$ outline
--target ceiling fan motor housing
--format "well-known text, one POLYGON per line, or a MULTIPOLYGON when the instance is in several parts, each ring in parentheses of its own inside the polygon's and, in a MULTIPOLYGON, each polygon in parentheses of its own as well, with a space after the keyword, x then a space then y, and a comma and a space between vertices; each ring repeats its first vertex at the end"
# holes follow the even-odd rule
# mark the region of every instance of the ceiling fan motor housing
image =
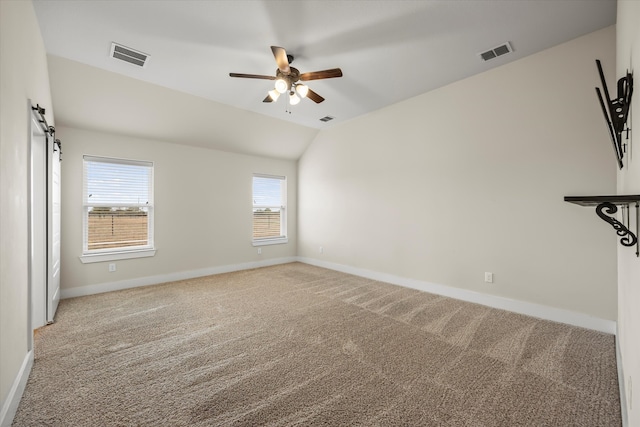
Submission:
POLYGON ((300 75, 299 70, 293 67, 290 67, 290 72, 291 73, 287 74, 282 73, 278 68, 276 71, 276 77, 277 79, 281 79, 287 82, 288 89, 291 90, 292 85, 297 82, 299 81, 299 77, 300 75))

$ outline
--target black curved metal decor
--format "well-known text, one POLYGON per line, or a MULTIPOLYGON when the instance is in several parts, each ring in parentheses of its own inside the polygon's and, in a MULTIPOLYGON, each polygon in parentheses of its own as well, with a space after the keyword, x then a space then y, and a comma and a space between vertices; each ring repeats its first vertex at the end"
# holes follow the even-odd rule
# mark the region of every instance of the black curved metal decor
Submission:
POLYGON ((600 60, 596 60, 598 70, 604 93, 604 99, 602 93, 598 87, 595 88, 604 117, 606 121, 619 168, 623 169, 623 160, 627 145, 622 143, 622 133, 626 131, 628 140, 630 128, 628 128, 627 123, 633 90, 633 77, 631 73, 627 72, 625 76, 619 79, 617 83, 617 95, 611 99, 605 79, 600 60))
POLYGON ((634 246, 637 242, 637 236, 632 232, 622 223, 613 217, 609 216, 615 214, 618 210, 617 206, 609 202, 603 202, 596 206, 596 212, 599 217, 613 226, 616 231, 617 235, 621 237, 620 242, 623 246, 629 247, 634 246), (606 209, 606 213, 602 212, 606 209))
POLYGON ((564 197, 564 201, 583 206, 596 206, 596 213, 600 218, 608 223, 613 227, 620 239, 620 243, 626 247, 636 246, 636 256, 640 258, 640 242, 638 239, 638 233, 640 229, 640 194, 638 195, 620 195, 598 196, 568 196, 564 197), (612 216, 618 212, 618 206, 622 206, 622 222, 612 216), (630 207, 635 206, 635 221, 630 219, 630 207), (632 222, 635 222, 635 233, 629 229, 632 222))

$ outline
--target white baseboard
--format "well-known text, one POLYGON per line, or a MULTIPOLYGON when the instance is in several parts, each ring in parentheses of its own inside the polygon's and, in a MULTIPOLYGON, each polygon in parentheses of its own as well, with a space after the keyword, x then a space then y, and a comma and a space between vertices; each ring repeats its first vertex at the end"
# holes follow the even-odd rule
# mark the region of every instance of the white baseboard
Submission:
POLYGON ((562 323, 616 335, 616 322, 591 316, 584 314, 528 302, 506 298, 418 280, 335 263, 304 257, 297 257, 297 261, 321 267, 375 280, 445 296, 465 301, 514 312, 556 322, 562 323))
POLYGON ((0 427, 10 427, 13 421, 25 388, 34 360, 34 356, 33 351, 29 351, 25 356, 21 367, 14 381, 6 399, 3 403, 2 407, 0 410, 0 427))
POLYGON ((109 282, 67 289, 62 289, 61 294, 62 299, 84 296, 131 288, 151 285, 194 278, 206 276, 269 266, 288 263, 297 261, 297 257, 284 257, 260 261, 221 266, 212 267, 201 269, 138 278, 113 282, 109 282))

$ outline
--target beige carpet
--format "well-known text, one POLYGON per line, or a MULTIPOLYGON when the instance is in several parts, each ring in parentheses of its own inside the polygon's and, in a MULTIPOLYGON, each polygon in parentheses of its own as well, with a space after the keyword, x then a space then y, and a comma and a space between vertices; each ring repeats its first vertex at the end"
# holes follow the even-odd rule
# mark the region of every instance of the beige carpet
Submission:
POLYGON ((41 329, 36 336, 34 366, 13 426, 255 426, 621 426, 613 336, 502 311, 298 263, 283 265, 61 301, 55 324, 41 329))

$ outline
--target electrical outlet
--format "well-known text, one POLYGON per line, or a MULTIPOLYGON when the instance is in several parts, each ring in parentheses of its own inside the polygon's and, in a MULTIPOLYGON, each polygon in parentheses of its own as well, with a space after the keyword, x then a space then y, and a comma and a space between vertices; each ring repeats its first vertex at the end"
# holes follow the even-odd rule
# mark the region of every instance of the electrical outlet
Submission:
POLYGON ((323 252, 323 248, 321 245, 319 248, 319 253, 322 254, 323 252))
POLYGON ((108 271, 111 272, 115 272, 116 270, 116 264, 114 263, 110 263, 108 267, 108 271))
POLYGON ((485 272, 485 274, 484 278, 485 282, 489 283, 493 283, 493 273, 491 272, 485 272))
POLYGON ((257 252, 259 255, 263 252, 261 252, 261 248, 257 248, 257 252))

